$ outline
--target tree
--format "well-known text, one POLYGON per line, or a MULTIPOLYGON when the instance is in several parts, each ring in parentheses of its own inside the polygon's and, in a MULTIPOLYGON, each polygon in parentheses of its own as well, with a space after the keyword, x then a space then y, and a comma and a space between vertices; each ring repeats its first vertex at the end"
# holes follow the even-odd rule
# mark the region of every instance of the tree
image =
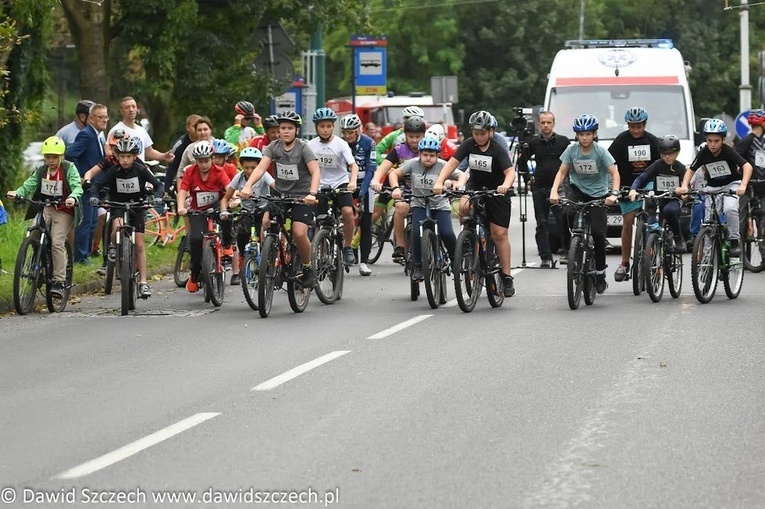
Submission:
POLYGON ((79 59, 80 90, 81 96, 105 104, 109 98, 109 80, 107 74, 107 63, 109 56, 112 35, 110 21, 112 13, 112 0, 93 1, 73 0, 59 0, 63 8, 79 59))

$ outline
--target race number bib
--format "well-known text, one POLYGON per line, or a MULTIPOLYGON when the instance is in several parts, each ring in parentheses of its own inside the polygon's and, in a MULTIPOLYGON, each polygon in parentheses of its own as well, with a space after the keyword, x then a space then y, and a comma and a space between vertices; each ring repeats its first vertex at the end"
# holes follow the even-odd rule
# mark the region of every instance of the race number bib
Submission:
POLYGON ((63 197, 63 181, 57 180, 41 180, 41 194, 51 197, 63 197))
POLYGON ((650 161, 651 157, 651 150, 650 145, 637 145, 633 146, 628 146, 628 162, 650 161))
POLYGON ((335 165, 335 156, 327 154, 317 154, 317 160, 321 168, 334 167, 335 165))
POLYGON ((666 191, 670 191, 674 190, 680 186, 679 177, 673 176, 660 175, 656 177, 656 186, 657 190, 662 192, 666 191))
POLYGON ((765 151, 761 150, 757 150, 755 154, 755 166, 763 168, 765 168, 765 151))
POLYGON ((573 162, 573 166, 576 173, 582 175, 594 175, 598 173, 597 163, 593 160, 581 160, 573 162))
POLYGON ((731 175, 731 170, 727 162, 728 161, 719 161, 715 162, 706 164, 707 173, 711 179, 725 177, 731 175))
POLYGON ((119 194, 132 194, 140 192, 140 186, 139 181, 137 177, 134 177, 126 179, 116 178, 116 189, 119 194))
POLYGON ((471 171, 492 172, 492 156, 488 156, 475 154, 469 154, 469 163, 468 165, 471 171))
POLYGON ((277 171, 277 178, 284 180, 293 181, 298 181, 298 168, 296 164, 290 164, 276 163, 277 171))
POLYGON ((436 179, 432 176, 424 175, 419 175, 414 178, 414 184, 416 188, 421 189, 432 190, 436 179))
POLYGON ((219 198, 219 192, 199 192, 196 194, 197 204, 199 206, 206 206, 211 205, 217 202, 219 198))

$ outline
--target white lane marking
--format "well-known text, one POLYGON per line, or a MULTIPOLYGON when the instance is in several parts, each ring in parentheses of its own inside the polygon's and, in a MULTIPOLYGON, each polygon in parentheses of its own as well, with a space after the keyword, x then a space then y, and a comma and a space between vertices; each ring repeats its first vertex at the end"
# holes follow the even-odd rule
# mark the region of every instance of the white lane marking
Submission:
POLYGON ((169 426, 111 452, 56 475, 53 479, 74 479, 83 477, 103 469, 170 438, 221 414, 219 413, 198 413, 190 417, 169 426))
POLYGON ((431 314, 427 314, 423 315, 419 315, 413 318, 400 323, 394 326, 372 335, 366 339, 381 339, 391 335, 404 329, 416 324, 434 315, 431 314))
POLYGON ((265 391, 270 390, 309 371, 317 367, 322 365, 350 352, 351 351, 335 351, 318 358, 294 368, 284 373, 266 381, 252 388, 251 391, 265 391))

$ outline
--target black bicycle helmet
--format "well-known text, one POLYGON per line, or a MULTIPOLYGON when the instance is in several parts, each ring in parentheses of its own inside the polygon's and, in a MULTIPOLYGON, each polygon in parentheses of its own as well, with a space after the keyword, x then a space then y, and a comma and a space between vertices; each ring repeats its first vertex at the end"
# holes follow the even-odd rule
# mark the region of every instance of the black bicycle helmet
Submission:
POLYGON ((254 118, 255 113, 255 109, 252 103, 248 101, 243 100, 236 103, 234 108, 236 112, 241 115, 246 119, 250 119, 254 118))
POLYGON ((88 115, 90 108, 96 103, 90 100, 82 100, 77 103, 75 111, 76 115, 83 114, 88 115))
POLYGON ((426 125, 425 121, 423 117, 416 116, 412 116, 405 121, 404 128, 404 133, 425 133, 426 129, 426 125))
POLYGON ((659 140, 658 145, 660 153, 676 152, 680 152, 680 141, 677 136, 671 134, 663 136, 659 140))
POLYGON ((299 114, 291 110, 287 110, 278 115, 278 122, 280 123, 284 122, 288 122, 292 123, 298 127, 302 126, 302 119, 299 114))
POLYGON ((278 127, 279 123, 278 122, 278 117, 275 115, 268 115, 263 121, 263 125, 265 129, 271 128, 278 127))

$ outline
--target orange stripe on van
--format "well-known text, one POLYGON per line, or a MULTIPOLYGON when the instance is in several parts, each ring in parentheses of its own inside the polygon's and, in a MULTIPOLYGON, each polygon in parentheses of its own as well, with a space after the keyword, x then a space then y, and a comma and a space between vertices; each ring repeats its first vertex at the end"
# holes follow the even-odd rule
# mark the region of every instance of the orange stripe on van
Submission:
POLYGON ((603 77, 582 77, 556 78, 556 86, 582 86, 605 85, 668 85, 679 84, 679 78, 676 76, 607 76, 603 77))

